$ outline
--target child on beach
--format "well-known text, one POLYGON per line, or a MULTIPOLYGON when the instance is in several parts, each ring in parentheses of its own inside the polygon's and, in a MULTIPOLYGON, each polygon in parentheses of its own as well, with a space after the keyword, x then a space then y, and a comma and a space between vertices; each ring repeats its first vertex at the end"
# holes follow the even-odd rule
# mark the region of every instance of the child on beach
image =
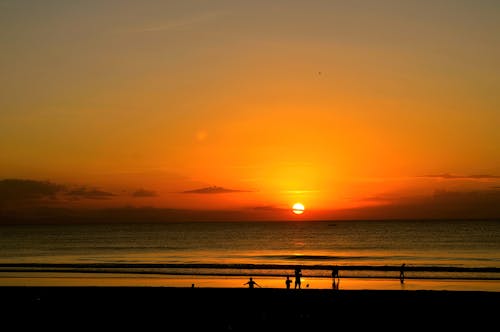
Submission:
POLYGON ((252 278, 251 276, 249 280, 249 281, 244 284, 244 285, 248 285, 249 288, 252 289, 254 288, 254 286, 260 287, 252 278))
POLYGON ((285 283, 286 284, 286 288, 289 289, 290 289, 291 283, 292 282, 290 278, 289 279, 289 275, 287 275, 285 283))

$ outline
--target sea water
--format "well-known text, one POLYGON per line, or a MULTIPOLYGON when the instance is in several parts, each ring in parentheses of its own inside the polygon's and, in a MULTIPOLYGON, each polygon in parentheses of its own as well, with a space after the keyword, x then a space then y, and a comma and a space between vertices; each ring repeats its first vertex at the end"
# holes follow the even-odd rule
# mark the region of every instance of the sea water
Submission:
POLYGON ((0 275, 5 282, 16 276, 35 276, 36 273, 62 275, 84 273, 88 280, 92 273, 99 273, 99 277, 140 275, 154 284, 163 278, 181 280, 186 277, 222 279, 229 283, 232 278, 237 278, 237 284, 248 276, 279 278, 293 272, 292 267, 300 266, 308 277, 327 280, 332 266, 339 266, 342 279, 354 282, 358 277, 364 280, 396 278, 400 275, 397 269, 403 262, 407 268, 406 277, 422 280, 481 280, 493 282, 493 289, 500 291, 500 222, 493 220, 418 220, 356 221, 209 222, 177 222, 120 224, 12 225, 0 226, 0 275))

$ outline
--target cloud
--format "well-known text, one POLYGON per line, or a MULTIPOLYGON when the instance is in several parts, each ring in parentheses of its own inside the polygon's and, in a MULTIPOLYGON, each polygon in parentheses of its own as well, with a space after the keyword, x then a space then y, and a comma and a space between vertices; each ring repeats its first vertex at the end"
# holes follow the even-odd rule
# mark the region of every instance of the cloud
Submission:
POLYGON ((372 196, 363 197, 359 200, 361 201, 370 202, 391 202, 399 198, 393 195, 374 195, 372 196))
POLYGON ((89 188, 85 186, 73 187, 54 183, 47 181, 42 181, 26 179, 5 179, 0 181, 0 203, 3 202, 20 206, 44 203, 51 203, 63 202, 69 199, 74 200, 86 199, 99 200, 108 199, 117 195, 112 193, 94 188, 89 188))
POLYGON ((138 189, 132 193, 132 196, 138 198, 152 197, 156 197, 159 195, 154 191, 153 191, 142 189, 138 189))
POLYGON ((180 193, 187 194, 213 194, 230 193, 234 193, 249 192, 251 191, 243 190, 239 190, 229 189, 221 187, 215 186, 210 186, 212 187, 207 187, 198 189, 183 191, 180 193))
POLYGON ((275 212, 280 211, 278 212, 284 211, 288 211, 291 209, 286 209, 284 208, 271 205, 266 205, 264 206, 257 206, 252 208, 253 210, 258 211, 262 211, 275 212))
POLYGON ((283 190, 282 193, 289 194, 295 194, 299 195, 302 194, 314 193, 321 192, 318 190, 283 190))
POLYGON ((444 174, 426 175, 422 176, 418 176, 418 177, 423 178, 431 178, 447 180, 483 180, 496 179, 500 179, 500 176, 496 175, 483 174, 469 175, 454 175, 447 173, 442 173, 444 174))
POLYGON ((46 181, 42 181, 21 179, 5 179, 0 181, 0 201, 18 201, 37 200, 50 198, 51 199, 55 199, 57 194, 63 191, 66 187, 46 181))
POLYGON ((433 195, 422 197, 410 197, 395 199, 387 204, 372 206, 340 210, 333 212, 331 217, 338 219, 346 218, 351 219, 451 219, 500 218, 500 190, 494 190, 454 191, 441 190, 436 190, 433 195))
POLYGON ((74 199, 108 199, 114 196, 116 196, 112 193, 96 189, 89 188, 85 187, 78 187, 80 188, 73 189, 66 192, 65 195, 70 197, 74 199))

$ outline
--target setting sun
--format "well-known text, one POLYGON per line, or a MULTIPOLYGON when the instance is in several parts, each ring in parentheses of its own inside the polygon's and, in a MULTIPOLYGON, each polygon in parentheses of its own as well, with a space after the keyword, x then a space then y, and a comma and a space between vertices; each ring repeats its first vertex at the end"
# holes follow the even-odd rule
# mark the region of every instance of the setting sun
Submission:
POLYGON ((303 213, 305 209, 304 205, 300 203, 295 203, 293 206, 292 210, 295 214, 299 215, 303 213))

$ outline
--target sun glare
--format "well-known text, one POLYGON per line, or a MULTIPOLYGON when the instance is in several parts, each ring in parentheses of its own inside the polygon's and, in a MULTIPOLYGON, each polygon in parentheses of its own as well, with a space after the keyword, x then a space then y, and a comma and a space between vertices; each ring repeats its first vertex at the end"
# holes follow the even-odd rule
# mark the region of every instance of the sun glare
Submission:
POLYGON ((294 214, 300 215, 300 214, 304 213, 305 208, 303 204, 299 203, 295 203, 293 206, 292 210, 294 214))

